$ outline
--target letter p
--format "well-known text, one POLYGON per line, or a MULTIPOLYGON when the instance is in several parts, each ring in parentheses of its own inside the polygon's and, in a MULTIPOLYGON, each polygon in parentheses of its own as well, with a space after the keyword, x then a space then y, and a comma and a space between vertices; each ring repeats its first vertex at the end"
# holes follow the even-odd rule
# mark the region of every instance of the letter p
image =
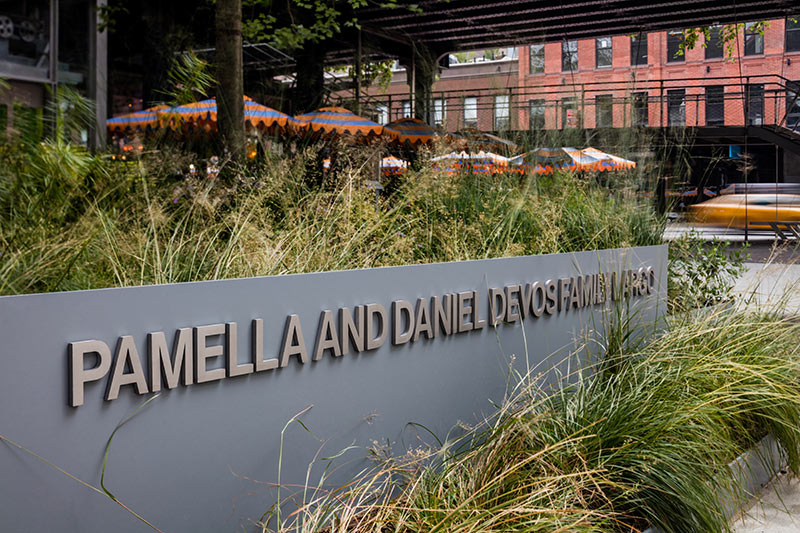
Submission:
POLYGON ((70 387, 70 406, 76 407, 84 404, 84 386, 87 382, 99 380, 109 372, 111 365, 111 355, 109 347, 103 342, 98 340, 88 340, 69 343, 70 387), (85 354, 95 353, 98 357, 98 363, 94 368, 84 369, 85 354))

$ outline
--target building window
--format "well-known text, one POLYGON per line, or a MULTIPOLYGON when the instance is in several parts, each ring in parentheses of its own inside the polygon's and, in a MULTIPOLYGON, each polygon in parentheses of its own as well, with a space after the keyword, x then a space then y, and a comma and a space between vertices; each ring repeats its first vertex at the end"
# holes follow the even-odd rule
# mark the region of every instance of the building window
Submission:
POLYGON ((577 107, 575 98, 562 98, 561 129, 570 128, 578 128, 580 121, 579 113, 577 107))
POLYGON ((764 118, 764 84, 752 84, 746 86, 746 97, 747 117, 748 125, 762 125, 764 118))
POLYGON ((545 69, 545 48, 544 44, 534 44, 529 47, 530 65, 530 73, 533 74, 544 73, 545 69))
POLYGON ((705 38, 705 59, 719 59, 723 57, 723 41, 722 26, 713 26, 709 28, 708 33, 705 38))
POLYGON ((685 126, 685 89, 674 89, 667 91, 668 117, 668 126, 685 126))
POLYGON ((389 121, 389 112, 388 107, 384 104, 378 104, 375 109, 375 116, 377 124, 386 125, 389 121))
POLYGON ((632 126, 641 126, 645 127, 648 126, 649 113, 648 96, 648 92, 637 92, 632 94, 632 126))
POLYGON ((598 95, 595 97, 596 111, 596 127, 600 128, 611 127, 613 126, 613 99, 612 95, 598 95))
POLYGON ((800 126, 800 81, 787 82, 786 101, 786 123, 788 127, 795 128, 800 126))
POLYGON ((683 31, 669 31, 667 34, 667 62, 681 62, 685 60, 685 55, 681 47, 684 39, 684 35, 683 31))
POLYGON ((463 108, 464 113, 463 122, 465 127, 478 127, 478 110, 477 97, 465 97, 463 108))
POLYGON ((639 34, 631 37, 631 65, 648 65, 648 55, 647 34, 639 34))
POLYGON ((724 125, 724 86, 708 86, 705 90, 705 112, 706 118, 705 122, 707 126, 720 126, 724 125))
POLYGON ((433 125, 438 127, 442 127, 445 123, 446 117, 446 101, 442 99, 435 99, 433 102, 433 125))
POLYGON ((530 100, 529 105, 529 129, 533 130, 544 129, 545 125, 545 100, 541 99, 536 100, 530 100))
POLYGON ((411 104, 410 100, 403 100, 402 103, 402 116, 401 118, 411 117, 411 104))
POLYGON ((787 18, 786 23, 785 50, 788 52, 793 52, 800 51, 800 14, 795 15, 797 16, 787 18))
POLYGON ((562 71, 577 71, 578 67, 578 40, 562 41, 562 71))
POLYGON ((508 130, 510 126, 510 112, 509 95, 498 95, 494 97, 494 127, 495 131, 508 130))
POLYGON ((763 28, 758 26, 756 22, 753 22, 745 24, 744 35, 745 40, 744 49, 745 56, 763 54, 763 49, 764 41, 762 32, 763 28))
POLYGON ((612 50, 612 39, 608 37, 596 39, 596 68, 606 68, 612 66, 612 59, 613 55, 612 50))

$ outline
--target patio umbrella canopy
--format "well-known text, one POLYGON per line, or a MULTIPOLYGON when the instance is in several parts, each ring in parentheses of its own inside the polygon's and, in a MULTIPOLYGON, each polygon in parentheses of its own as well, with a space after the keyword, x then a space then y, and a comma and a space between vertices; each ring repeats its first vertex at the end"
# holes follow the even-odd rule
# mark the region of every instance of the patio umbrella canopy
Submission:
POLYGON ((384 135, 391 139, 394 143, 413 147, 417 147, 424 144, 431 144, 436 136, 445 135, 443 132, 419 119, 406 117, 387 124, 384 128, 384 135))
POLYGON ((457 140, 463 140, 465 148, 472 151, 477 150, 507 153, 512 153, 518 151, 518 145, 509 140, 472 128, 466 128, 459 131, 455 136, 457 140))
POLYGON ((158 113, 168 107, 165 105, 159 105, 136 112, 117 115, 105 121, 109 132, 122 134, 127 133, 151 131, 159 126, 158 113))
MULTIPOLYGON (((199 126, 206 130, 215 130, 217 126, 217 104, 215 98, 169 108, 160 113, 164 124, 172 129, 178 129, 184 125, 199 126)), ((292 117, 274 109, 257 103, 245 95, 244 110, 244 116, 245 124, 261 131, 275 132, 285 130, 293 121, 292 117)))
POLYGON ((337 107, 324 107, 315 111, 294 117, 294 127, 301 133, 313 138, 337 136, 349 136, 363 140, 380 136, 384 130, 384 126, 354 114, 345 108, 337 107))
POLYGON ((557 169, 588 171, 611 171, 634 168, 636 163, 626 159, 606 153, 591 147, 581 150, 569 147, 560 148, 538 148, 510 159, 513 164, 518 165, 534 172, 543 174, 550 173, 557 169))
POLYGON ((469 153, 465 151, 453 152, 445 155, 432 158, 434 169, 450 172, 455 172, 467 165, 473 173, 496 173, 504 171, 509 164, 510 159, 498 154, 482 151, 475 153, 469 153), (443 169, 442 165, 447 165, 443 169))

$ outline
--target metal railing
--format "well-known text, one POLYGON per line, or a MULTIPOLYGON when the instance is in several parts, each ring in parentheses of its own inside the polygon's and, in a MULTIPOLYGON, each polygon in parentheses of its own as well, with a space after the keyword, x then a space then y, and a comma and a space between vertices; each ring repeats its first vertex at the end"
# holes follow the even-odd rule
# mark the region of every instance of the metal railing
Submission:
MULTIPOLYGON (((452 131, 471 126, 484 131, 507 131, 649 127, 777 126, 800 133, 800 81, 788 80, 777 74, 753 76, 728 76, 617 81, 461 89, 432 92, 425 115, 428 122, 452 131)), ((363 115, 386 123, 412 114, 409 94, 362 94, 360 105, 363 115)), ((346 106, 352 95, 341 92, 331 94, 332 102, 346 106)))

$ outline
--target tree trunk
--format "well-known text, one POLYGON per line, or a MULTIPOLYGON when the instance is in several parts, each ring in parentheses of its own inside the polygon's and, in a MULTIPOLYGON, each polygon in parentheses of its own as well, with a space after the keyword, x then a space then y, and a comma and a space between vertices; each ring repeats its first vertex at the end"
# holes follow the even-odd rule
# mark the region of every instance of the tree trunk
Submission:
POLYGON ((224 148, 229 152, 233 160, 240 161, 244 159, 245 151, 242 46, 242 15, 241 0, 216 0, 216 34, 217 124, 224 148))
POLYGON ((292 107, 295 114, 313 111, 319 108, 324 100, 324 73, 325 43, 307 42, 302 50, 296 54, 297 70, 295 92, 292 107))

